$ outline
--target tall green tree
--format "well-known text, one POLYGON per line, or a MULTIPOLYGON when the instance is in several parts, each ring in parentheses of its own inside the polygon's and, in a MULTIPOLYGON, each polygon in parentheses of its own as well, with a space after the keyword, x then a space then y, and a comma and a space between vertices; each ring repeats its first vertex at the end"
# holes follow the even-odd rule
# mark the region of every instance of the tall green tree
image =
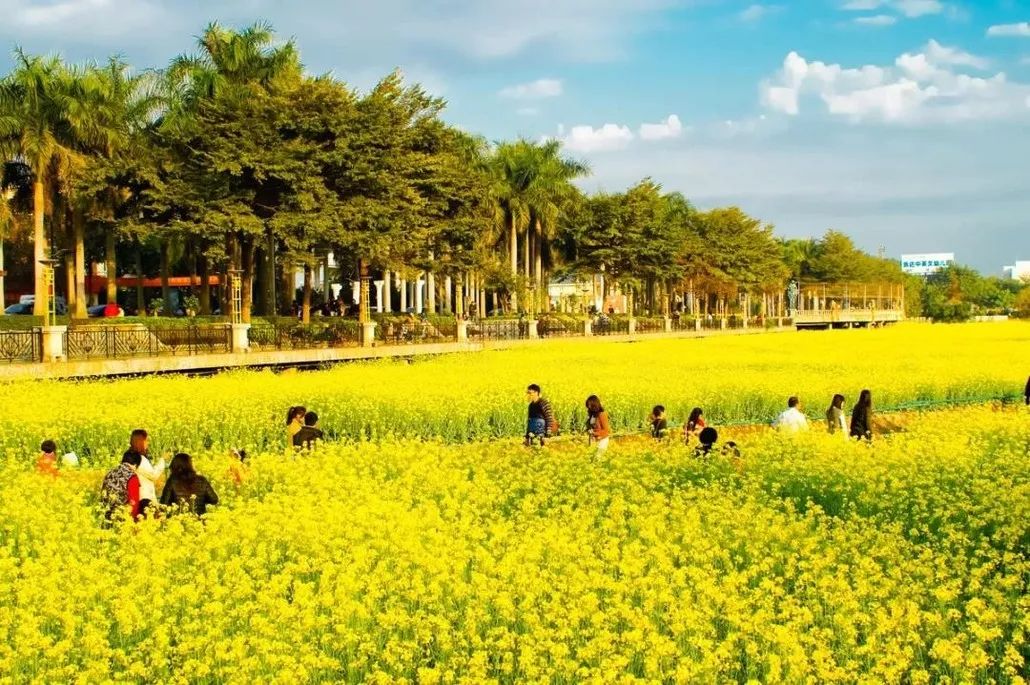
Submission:
POLYGON ((82 163, 81 147, 94 143, 99 135, 94 111, 87 107, 76 106, 74 84, 75 78, 58 57, 31 56, 19 49, 15 51, 15 69, 0 82, 0 153, 7 157, 17 156, 25 160, 33 173, 33 226, 35 299, 34 312, 37 316, 45 316, 47 300, 41 260, 49 256, 45 227, 45 219, 56 179, 65 175, 66 170, 82 163))

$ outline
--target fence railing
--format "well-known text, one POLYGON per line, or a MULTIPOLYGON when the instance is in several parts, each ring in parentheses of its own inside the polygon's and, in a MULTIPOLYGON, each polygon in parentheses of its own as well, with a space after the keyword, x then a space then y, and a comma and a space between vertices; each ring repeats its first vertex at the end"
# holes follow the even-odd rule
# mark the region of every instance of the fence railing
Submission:
POLYGON ((579 322, 574 322, 563 319, 544 317, 539 320, 537 326, 538 336, 542 338, 555 337, 571 337, 583 335, 583 324, 579 322))
POLYGON ((592 325, 592 332, 594 336, 617 335, 629 334, 629 323, 628 319, 615 319, 604 317, 595 320, 592 325))
POLYGON ((393 321, 389 320, 379 324, 376 329, 376 336, 378 340, 387 345, 422 344, 453 342, 457 340, 457 320, 425 320, 417 319, 413 320, 393 321))
POLYGON ((231 334, 228 326, 220 325, 157 328, 153 329, 140 325, 129 326, 70 327, 64 335, 64 347, 67 358, 77 360, 104 358, 121 358, 159 356, 170 356, 224 353, 231 351, 231 334))
POLYGON ((0 331, 0 362, 37 362, 41 360, 41 335, 39 329, 20 331, 0 331))
POLYGON ((514 340, 525 339, 529 337, 529 323, 524 320, 500 320, 494 321, 487 319, 479 319, 468 323, 468 334, 470 339, 485 341, 492 340, 514 340))
POLYGON ((665 328, 664 319, 646 318, 636 319, 635 328, 635 332, 644 334, 664 332, 665 328))
POLYGON ((302 324, 291 321, 287 323, 253 322, 248 332, 248 336, 251 349, 257 351, 264 349, 286 350, 291 349, 311 349, 335 347, 351 347, 360 345, 359 331, 356 322, 336 323, 318 323, 302 324))

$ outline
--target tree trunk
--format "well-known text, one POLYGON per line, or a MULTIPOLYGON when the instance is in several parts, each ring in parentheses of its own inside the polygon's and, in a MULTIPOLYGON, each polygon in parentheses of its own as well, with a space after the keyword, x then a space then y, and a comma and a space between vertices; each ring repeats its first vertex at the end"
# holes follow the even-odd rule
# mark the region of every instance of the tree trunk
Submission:
MULTIPOLYGON (((509 229, 510 264, 513 280, 518 276, 517 249, 517 233, 514 215, 508 215, 509 229)), ((517 309, 517 286, 513 283, 512 287, 511 300, 512 308, 517 309)))
POLYGON ((170 269, 170 245, 169 240, 161 240, 160 255, 160 276, 163 307, 163 314, 166 316, 175 316, 174 307, 171 296, 171 291, 169 283, 170 269))
POLYGON ((109 228, 105 237, 105 263, 107 275, 106 294, 106 302, 111 303, 117 302, 116 244, 116 235, 113 228, 109 228))
POLYGON ((243 323, 250 323, 253 303, 253 292, 255 265, 255 258, 256 246, 252 239, 245 239, 242 251, 242 263, 241 304, 241 319, 243 323))
POLYGON ((86 318, 88 314, 86 304, 85 273, 86 269, 84 244, 85 216, 81 209, 76 209, 73 214, 72 221, 74 251, 75 295, 75 301, 72 315, 76 318, 86 318))
POLYGON ((146 306, 143 282, 142 249, 142 245, 137 239, 136 243, 135 258, 136 290, 136 307, 138 316, 145 316, 146 310, 146 306))
POLYGON ((33 210, 34 230, 33 234, 34 246, 33 252, 34 284, 35 297, 33 307, 33 315, 38 316, 46 316, 48 291, 44 279, 44 267, 41 261, 47 257, 47 250, 44 219, 46 190, 45 183, 38 178, 42 172, 37 170, 37 178, 33 185, 33 210))
POLYGON ((210 264, 209 259, 206 254, 201 253, 199 259, 200 281, 201 279, 199 297, 200 314, 206 316, 211 314, 210 264))
POLYGON ((306 324, 310 323, 311 298, 312 290, 312 267, 306 262, 303 268, 303 293, 301 313, 301 319, 302 323, 306 324))
POLYGON ((291 262, 285 259, 281 259, 282 268, 280 276, 281 280, 280 286, 281 290, 280 298, 281 306, 281 311, 286 315, 291 316, 295 314, 293 307, 296 296, 294 282, 294 267, 291 262))

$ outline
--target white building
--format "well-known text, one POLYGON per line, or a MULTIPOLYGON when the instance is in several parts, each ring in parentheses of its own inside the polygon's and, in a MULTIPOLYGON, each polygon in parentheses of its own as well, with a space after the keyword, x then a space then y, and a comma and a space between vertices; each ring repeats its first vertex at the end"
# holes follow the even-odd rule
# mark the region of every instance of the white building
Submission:
POLYGON ((905 254, 901 255, 901 265, 904 272, 909 274, 921 276, 928 276, 953 264, 955 260, 954 253, 920 253, 918 254, 905 254))
POLYGON ((1015 280, 1021 280, 1030 278, 1030 261, 1016 261, 1014 265, 1002 267, 1005 277, 1015 280))

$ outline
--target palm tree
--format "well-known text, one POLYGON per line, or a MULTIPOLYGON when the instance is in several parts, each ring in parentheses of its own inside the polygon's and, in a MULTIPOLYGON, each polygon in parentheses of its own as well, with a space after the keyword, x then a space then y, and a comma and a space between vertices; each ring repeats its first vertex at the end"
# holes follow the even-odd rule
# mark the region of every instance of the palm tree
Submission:
POLYGON ((54 179, 65 175, 69 169, 81 163, 80 145, 95 132, 90 110, 74 105, 74 92, 69 88, 74 79, 58 57, 29 56, 19 49, 15 53, 16 68, 0 84, 0 153, 10 157, 19 157, 27 163, 33 174, 33 225, 35 288, 34 315, 46 315, 47 299, 41 262, 47 255, 48 249, 45 233, 45 218, 49 193, 53 190, 54 179))
MULTIPOLYGON (((517 283, 518 269, 518 240, 520 233, 529 225, 530 213, 527 196, 531 183, 532 175, 529 151, 533 144, 524 140, 498 144, 492 159, 493 174, 495 181, 493 194, 496 201, 496 218, 503 226, 503 230, 506 239, 512 277, 517 283)), ((514 311, 518 306, 517 285, 511 293, 511 304, 514 311)))
POLYGON ((555 237, 559 217, 563 207, 574 195, 576 191, 573 180, 590 172, 585 164, 561 156, 561 142, 552 140, 532 146, 533 176, 528 195, 528 202, 533 218, 530 228, 532 232, 533 273, 532 277, 539 294, 544 286, 543 267, 543 254, 548 243, 555 237))

